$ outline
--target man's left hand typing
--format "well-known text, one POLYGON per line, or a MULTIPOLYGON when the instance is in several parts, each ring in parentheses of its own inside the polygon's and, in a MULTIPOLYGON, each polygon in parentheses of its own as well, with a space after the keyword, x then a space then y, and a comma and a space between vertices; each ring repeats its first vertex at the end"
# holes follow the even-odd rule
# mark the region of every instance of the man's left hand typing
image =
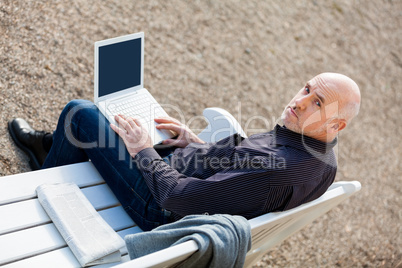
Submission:
POLYGON ((194 142, 197 143, 206 143, 202 140, 185 125, 176 119, 171 117, 164 117, 162 118, 155 118, 155 122, 159 124, 155 127, 158 129, 164 129, 172 131, 179 136, 175 139, 168 139, 163 141, 163 144, 175 146, 183 148, 189 144, 194 142))

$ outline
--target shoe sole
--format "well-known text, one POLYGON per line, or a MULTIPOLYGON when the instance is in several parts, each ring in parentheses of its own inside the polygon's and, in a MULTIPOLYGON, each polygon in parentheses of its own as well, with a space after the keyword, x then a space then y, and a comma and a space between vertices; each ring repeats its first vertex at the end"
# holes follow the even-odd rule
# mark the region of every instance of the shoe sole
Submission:
POLYGON ((11 124, 12 121, 9 121, 8 124, 8 129, 11 137, 17 146, 18 147, 26 153, 29 157, 29 164, 32 170, 38 170, 42 167, 41 166, 37 158, 32 151, 20 142, 17 138, 16 134, 15 134, 11 124))

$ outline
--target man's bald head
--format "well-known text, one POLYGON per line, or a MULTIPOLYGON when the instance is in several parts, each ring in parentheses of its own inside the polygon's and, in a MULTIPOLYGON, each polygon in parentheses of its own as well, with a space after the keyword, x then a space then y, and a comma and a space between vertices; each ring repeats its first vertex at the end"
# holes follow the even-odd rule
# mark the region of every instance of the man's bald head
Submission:
POLYGON ((333 88, 337 90, 339 94, 338 102, 340 102, 339 113, 339 118, 342 118, 349 122, 358 114, 360 107, 361 97, 359 88, 355 81, 345 75, 337 73, 323 73, 317 76, 319 76, 326 82, 328 86, 333 88))
POLYGON ((324 141, 330 141, 334 139, 339 131, 345 128, 348 123, 358 114, 360 106, 360 101, 361 97, 359 88, 355 82, 347 76, 336 73, 322 73, 309 80, 306 84, 287 105, 282 115, 282 119, 286 127, 291 130, 324 141))

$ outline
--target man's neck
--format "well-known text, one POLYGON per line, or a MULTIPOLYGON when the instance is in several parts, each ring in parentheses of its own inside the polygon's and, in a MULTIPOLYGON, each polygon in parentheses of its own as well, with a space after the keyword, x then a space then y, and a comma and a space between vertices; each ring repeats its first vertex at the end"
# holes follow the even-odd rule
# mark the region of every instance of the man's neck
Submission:
POLYGON ((324 131, 316 132, 312 132, 308 133, 302 132, 303 133, 298 132, 286 127, 286 125, 281 122, 279 122, 283 124, 278 124, 281 126, 293 132, 301 134, 305 136, 307 136, 322 142, 328 143, 332 143, 335 139, 338 136, 336 135, 331 135, 324 131))
POLYGON ((333 142, 336 137, 336 135, 334 136, 330 135, 326 133, 319 134, 315 135, 310 135, 305 133, 302 135, 308 136, 315 139, 320 141, 322 142, 329 143, 333 142))

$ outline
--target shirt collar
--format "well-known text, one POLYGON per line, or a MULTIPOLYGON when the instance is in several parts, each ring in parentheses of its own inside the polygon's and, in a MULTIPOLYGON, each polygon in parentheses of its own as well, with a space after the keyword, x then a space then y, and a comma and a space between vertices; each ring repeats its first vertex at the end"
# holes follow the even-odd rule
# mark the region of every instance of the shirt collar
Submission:
POLYGON ((276 125, 273 131, 273 134, 275 139, 274 143, 282 145, 286 145, 301 150, 308 151, 313 154, 318 153, 324 154, 332 150, 337 143, 337 137, 332 142, 328 143, 323 142, 307 136, 292 131, 286 128, 279 125, 276 125))

